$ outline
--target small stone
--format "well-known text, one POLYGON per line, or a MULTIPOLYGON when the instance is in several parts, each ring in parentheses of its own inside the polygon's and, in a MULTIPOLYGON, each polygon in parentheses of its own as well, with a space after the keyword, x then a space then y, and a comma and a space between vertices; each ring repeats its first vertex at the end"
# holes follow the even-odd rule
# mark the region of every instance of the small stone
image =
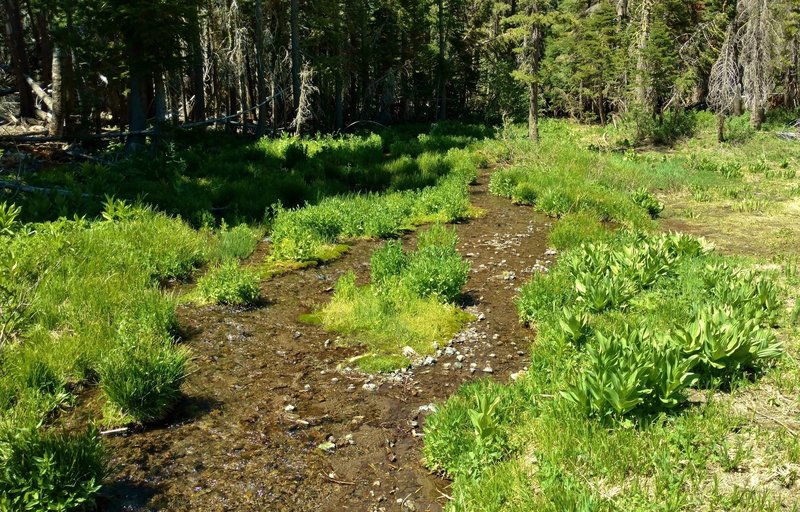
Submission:
POLYGON ((477 317, 477 321, 482 321, 486 318, 484 313, 480 313, 477 317))
POLYGON ((483 372, 486 373, 493 373, 493 369, 491 367, 487 366, 488 367, 483 368, 483 372))
POLYGON ((451 368, 451 363, 446 363, 443 365, 443 369, 448 370, 451 368))
POLYGON ((423 405, 418 408, 418 414, 426 414, 436 412, 437 408, 435 404, 431 403, 429 404, 423 405))
POLYGON ((349 392, 351 392, 355 391, 356 388, 354 384, 350 384, 347 388, 348 393, 349 392))
POLYGON ((457 361, 459 362, 463 362, 465 358, 466 357, 462 354, 458 354, 456 357, 457 361))
POLYGON ((491 358, 495 358, 496 356, 496 354, 492 353, 487 357, 491 358))
POLYGON ((423 364, 425 366, 431 366, 435 364, 437 360, 434 357, 428 356, 424 359, 423 364))
POLYGON ((471 369, 477 368, 477 364, 475 363, 471 363, 470 366, 471 369))
POLYGON ((377 384, 371 383, 367 383, 363 384, 362 389, 369 392, 373 392, 377 391, 379 387, 377 384))
POLYGON ((454 355, 456 354, 456 350, 453 347, 449 346, 444 350, 444 354, 450 356, 454 355))
POLYGON ((414 420, 413 419, 410 423, 410 426, 414 428, 418 427, 419 425, 418 421, 414 420))
POLYGON ((335 450, 336 446, 333 442, 327 441, 329 442, 325 442, 318 445, 318 449, 319 449, 326 452, 331 453, 335 450))
POLYGON ((402 355, 410 359, 416 358, 417 354, 417 353, 413 348, 409 346, 405 346, 402 350, 402 355))
POLYGON ((495 340, 499 339, 499 334, 494 334, 492 337, 493 340, 495 340))
POLYGON ((295 406, 290 404, 290 405, 285 406, 284 409, 287 412, 292 412, 296 410, 296 408, 295 406))
POLYGON ((304 391, 308 392, 309 391, 311 390, 311 386, 309 384, 305 384, 307 385, 304 385, 304 391))
POLYGON ((463 363, 459 362, 456 362, 453 364, 453 368, 458 369, 462 369, 463 367, 463 363))
POLYGON ((302 336, 302 333, 299 331, 295 331, 292 338, 297 339, 302 336))

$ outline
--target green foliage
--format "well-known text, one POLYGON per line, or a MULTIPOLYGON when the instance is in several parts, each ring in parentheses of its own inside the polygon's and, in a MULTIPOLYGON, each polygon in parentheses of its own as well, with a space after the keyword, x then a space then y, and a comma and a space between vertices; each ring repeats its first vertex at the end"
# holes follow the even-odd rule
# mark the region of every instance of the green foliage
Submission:
POLYGON ((83 434, 71 435, 32 428, 13 430, 0 428, 0 497, 0 510, 68 511, 93 508, 96 495, 106 474, 106 455, 96 429, 92 428, 83 434))
POLYGON ((548 239, 551 245, 557 249, 562 250, 569 249, 580 245, 584 243, 598 243, 606 241, 610 237, 610 232, 602 223, 589 213, 585 212, 581 212, 574 214, 568 214, 561 218, 559 222, 555 224, 548 235, 548 239))
POLYGON ((335 286, 333 300, 318 313, 325 329, 353 336, 359 341, 367 343, 371 353, 358 359, 359 366, 366 371, 386 371, 394 363, 395 368, 407 365, 408 360, 399 354, 404 346, 410 346, 419 354, 432 353, 434 342, 442 342, 456 333, 470 317, 449 303, 459 296, 469 274, 469 263, 463 260, 456 249, 457 241, 455 230, 439 225, 435 225, 419 234, 417 251, 404 253, 400 241, 389 241, 375 251, 371 258, 372 283, 362 287, 356 286, 356 275, 350 272, 341 277, 335 286))
POLYGON ((781 356, 784 352, 783 344, 776 339, 773 333, 760 327, 757 319, 742 317, 734 314, 734 310, 730 307, 711 305, 699 311, 694 321, 686 327, 676 327, 675 340, 688 355, 697 357, 702 368, 704 378, 719 377, 727 381, 748 371, 756 370, 762 365, 781 356))
POLYGON ((257 302, 260 296, 259 277, 257 273, 251 270, 241 267, 237 260, 228 260, 213 268, 198 280, 196 294, 199 301, 206 304, 221 304, 237 306, 251 305, 257 302))
POLYGON ((134 338, 125 341, 106 356, 99 366, 100 386, 108 402, 106 413, 106 420, 109 424, 148 423, 163 419, 172 408, 180 396, 180 387, 187 375, 188 352, 165 340, 138 338, 141 334, 137 332, 128 335, 134 338))
POLYGON ((664 205, 657 200, 651 193, 644 189, 639 189, 631 195, 631 198, 634 203, 646 211, 653 219, 657 218, 664 208, 664 205))
POLYGON ((566 398, 574 402, 589 415, 601 418, 621 418, 640 408, 655 410, 674 407, 683 401, 683 390, 694 383, 696 377, 691 372, 694 365, 694 359, 683 357, 680 349, 670 345, 668 341, 656 341, 649 330, 642 328, 627 328, 621 332, 616 332, 608 336, 598 333, 593 343, 589 344, 586 351, 586 367, 582 369, 579 382, 563 394, 566 398))
POLYGON ((21 212, 21 208, 13 204, 9 204, 3 201, 0 205, 0 236, 9 236, 13 234, 18 219, 21 212))
POLYGON ((417 252, 410 258, 404 279, 404 283, 412 292, 421 297, 434 297, 443 302, 453 302, 459 295, 469 276, 470 264, 464 260, 453 246, 441 245, 434 243, 421 244, 417 252))
POLYGON ((560 327, 564 342, 570 343, 579 346, 585 341, 590 330, 590 317, 586 312, 579 310, 573 310, 566 307, 562 311, 562 315, 558 322, 560 327))
POLYGON ((408 266, 409 260, 408 255, 403 251, 401 242, 398 240, 386 242, 381 248, 374 251, 370 259, 371 265, 371 276, 374 283, 381 285, 394 278, 398 278, 404 274, 408 266))
POLYGON ((244 259, 250 256, 255 250, 262 233, 244 224, 230 228, 224 223, 217 235, 218 241, 217 247, 218 257, 221 260, 236 259, 244 259))

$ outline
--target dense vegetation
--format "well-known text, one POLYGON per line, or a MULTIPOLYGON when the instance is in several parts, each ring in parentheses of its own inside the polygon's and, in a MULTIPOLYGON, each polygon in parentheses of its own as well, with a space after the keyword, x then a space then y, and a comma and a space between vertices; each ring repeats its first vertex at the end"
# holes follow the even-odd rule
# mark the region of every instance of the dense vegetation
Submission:
POLYGON ((800 6, 796 0, 457 0, 123 1, 5 0, 6 31, 0 47, 0 116, 10 130, 0 175, 0 510, 91 510, 110 470, 100 428, 148 429, 173 417, 195 365, 176 313, 178 305, 209 311, 257 313, 270 307, 264 296, 274 276, 335 261, 363 239, 376 240, 368 279, 354 270, 339 277, 328 300, 303 318, 356 347, 346 364, 368 373, 390 372, 422 362, 473 320, 461 299, 473 268, 458 252, 458 236, 447 224, 473 220, 483 213, 470 204, 470 187, 485 170, 491 193, 555 219, 547 240, 558 253, 554 266, 518 287, 518 320, 536 332, 528 369, 507 385, 486 379, 465 385, 424 422, 424 464, 452 480, 452 510, 614 510, 775 509, 794 504, 800 448, 792 426, 771 430, 741 411, 741 397, 773 388, 796 397, 797 257, 798 108, 800 104, 800 6), (730 490, 719 480, 755 458, 786 482, 779 491, 730 490), (665 226, 707 233, 717 242, 669 230, 665 226))
POLYGON ((706 241, 680 234, 658 234, 649 219, 664 208, 651 194, 688 195, 701 204, 724 198, 735 202, 759 201, 744 175, 766 174, 776 185, 761 184, 779 200, 784 172, 798 156, 775 151, 781 145, 765 138, 731 150, 735 154, 749 155, 753 146, 761 148, 759 156, 724 162, 709 154, 699 161, 692 143, 676 156, 617 154, 581 148, 575 143, 592 140, 592 134, 559 124, 545 130, 547 152, 534 149, 509 160, 508 154, 520 152, 519 140, 493 142, 488 152, 512 163, 492 175, 493 191, 562 218, 549 235, 552 243, 563 250, 551 272, 538 275, 521 288, 517 304, 520 319, 538 330, 528 371, 508 386, 485 381, 463 387, 426 424, 425 453, 427 466, 454 479, 452 510, 558 510, 571 509, 682 510, 687 509, 780 510, 780 494, 739 489, 731 495, 719 486, 714 467, 733 472, 756 452, 775 458, 770 467, 793 462, 795 437, 789 432, 774 436, 746 419, 734 404, 763 378, 786 389, 795 389, 794 364, 779 363, 797 315, 784 307, 785 294, 793 296, 798 277, 790 264, 764 271, 757 260, 719 255, 706 241), (564 179, 554 180, 539 169, 554 165, 564 179))

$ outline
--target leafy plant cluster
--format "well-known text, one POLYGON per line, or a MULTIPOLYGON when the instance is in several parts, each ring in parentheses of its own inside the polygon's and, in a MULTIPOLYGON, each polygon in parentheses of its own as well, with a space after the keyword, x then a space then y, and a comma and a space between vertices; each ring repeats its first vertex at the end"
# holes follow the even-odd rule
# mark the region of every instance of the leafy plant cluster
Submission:
POLYGON ((627 415, 662 411, 680 405, 685 388, 700 382, 706 385, 724 384, 758 370, 782 354, 783 348, 769 328, 777 323, 781 310, 778 289, 772 281, 722 263, 706 264, 694 273, 704 289, 705 298, 686 321, 654 329, 642 323, 635 311, 608 325, 605 334, 596 325, 617 312, 647 304, 642 298, 656 293, 660 282, 669 281, 671 286, 680 285, 682 276, 677 273, 710 258, 700 241, 684 235, 649 236, 624 235, 612 244, 586 244, 565 254, 556 272, 524 286, 518 302, 523 319, 536 322, 545 332, 555 332, 560 340, 585 348, 579 380, 563 395, 591 416, 620 419, 627 415), (574 292, 553 297, 552 291, 568 282, 574 282, 574 292), (544 283, 552 280, 552 288, 544 283))
POLYGON ((262 223, 271 213, 274 205, 280 204, 289 209, 316 203, 327 197, 356 193, 363 194, 416 190, 434 185, 452 169, 448 150, 465 148, 484 136, 491 134, 491 130, 446 122, 445 129, 430 129, 426 126, 417 126, 413 129, 395 128, 376 134, 339 136, 323 135, 303 139, 287 136, 252 141, 224 134, 175 133, 175 141, 154 157, 150 154, 124 159, 113 151, 103 157, 108 163, 94 161, 45 169, 27 178, 32 186, 65 188, 70 194, 27 193, 20 202, 26 221, 55 220, 58 216, 99 215, 104 207, 94 198, 108 194, 131 201, 139 197, 161 211, 180 215, 196 227, 216 224, 223 218, 236 223, 262 223))
POLYGON ((193 230, 186 223, 142 205, 107 197, 101 218, 93 222, 80 218, 35 224, 19 224, 17 208, 3 206, 5 227, 0 246, 0 438, 0 509, 67 510, 90 507, 105 473, 105 459, 95 429, 76 434, 57 434, 45 422, 59 406, 72 400, 71 393, 83 386, 97 384, 105 401, 103 422, 110 425, 160 421, 173 409, 187 374, 189 353, 174 342, 176 300, 159 289, 165 280, 188 278, 199 267, 226 257, 243 257, 251 252, 257 239, 255 230, 242 226, 223 228, 220 233, 193 230))
POLYGON ((199 302, 205 304, 220 304, 236 306, 243 306, 255 304, 260 297, 260 278, 255 271, 240 267, 237 259, 229 259, 210 270, 198 280, 197 287, 195 294, 199 302))
POLYGON ((355 274, 349 272, 337 282, 332 301, 317 314, 320 322, 328 330, 343 333, 368 346, 369 352, 357 361, 363 369, 393 369, 408 363, 408 358, 401 355, 405 346, 411 347, 419 356, 432 353, 434 342, 440 342, 454 335, 470 317, 452 303, 460 295, 468 277, 470 266, 459 254, 456 248, 457 240, 456 231, 437 224, 420 233, 416 251, 410 252, 404 251, 399 241, 389 241, 373 253, 371 260, 371 284, 357 287, 355 274))
POLYGON ((475 178, 476 168, 469 154, 464 152, 449 152, 445 161, 450 173, 440 180, 437 185, 421 189, 385 194, 369 194, 326 198, 317 204, 295 209, 276 208, 272 228, 273 260, 306 261, 318 259, 321 252, 338 241, 362 238, 386 237, 398 234, 418 224, 434 221, 447 222, 464 219, 470 214, 470 208, 467 185, 475 178))

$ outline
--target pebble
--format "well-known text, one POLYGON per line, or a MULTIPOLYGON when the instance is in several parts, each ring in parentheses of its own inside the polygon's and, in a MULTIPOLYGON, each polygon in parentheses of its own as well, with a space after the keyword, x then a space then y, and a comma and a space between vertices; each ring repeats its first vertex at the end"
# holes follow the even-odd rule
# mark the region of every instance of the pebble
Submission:
POLYGON ((456 362, 453 364, 453 368, 458 369, 462 369, 463 367, 463 363, 459 362, 456 362))
POLYGON ((347 391, 350 392, 356 391, 354 390, 356 389, 355 385, 351 384, 347 387, 347 391))
POLYGON ((363 384, 362 389, 369 392, 373 392, 377 391, 379 387, 377 384, 371 383, 367 383, 363 384))
POLYGON ((409 346, 405 346, 402 350, 402 355, 410 359, 416 357, 417 355, 416 351, 411 347, 409 346))
POLYGON ((482 321, 486 318, 484 313, 480 313, 477 317, 477 321, 482 321))
POLYGON ((425 366, 433 366, 436 362, 437 361, 436 358, 429 356, 428 356, 424 359, 423 364, 425 366))
POLYGON ((466 357, 462 354, 458 354, 456 357, 457 361, 459 362, 463 362, 465 358, 466 357))
POLYGON ((292 412, 296 410, 296 408, 295 406, 290 404, 290 405, 285 406, 284 409, 287 412, 292 412))
POLYGON ((493 369, 491 367, 487 366, 488 367, 483 368, 483 372, 486 373, 493 373, 493 369))

